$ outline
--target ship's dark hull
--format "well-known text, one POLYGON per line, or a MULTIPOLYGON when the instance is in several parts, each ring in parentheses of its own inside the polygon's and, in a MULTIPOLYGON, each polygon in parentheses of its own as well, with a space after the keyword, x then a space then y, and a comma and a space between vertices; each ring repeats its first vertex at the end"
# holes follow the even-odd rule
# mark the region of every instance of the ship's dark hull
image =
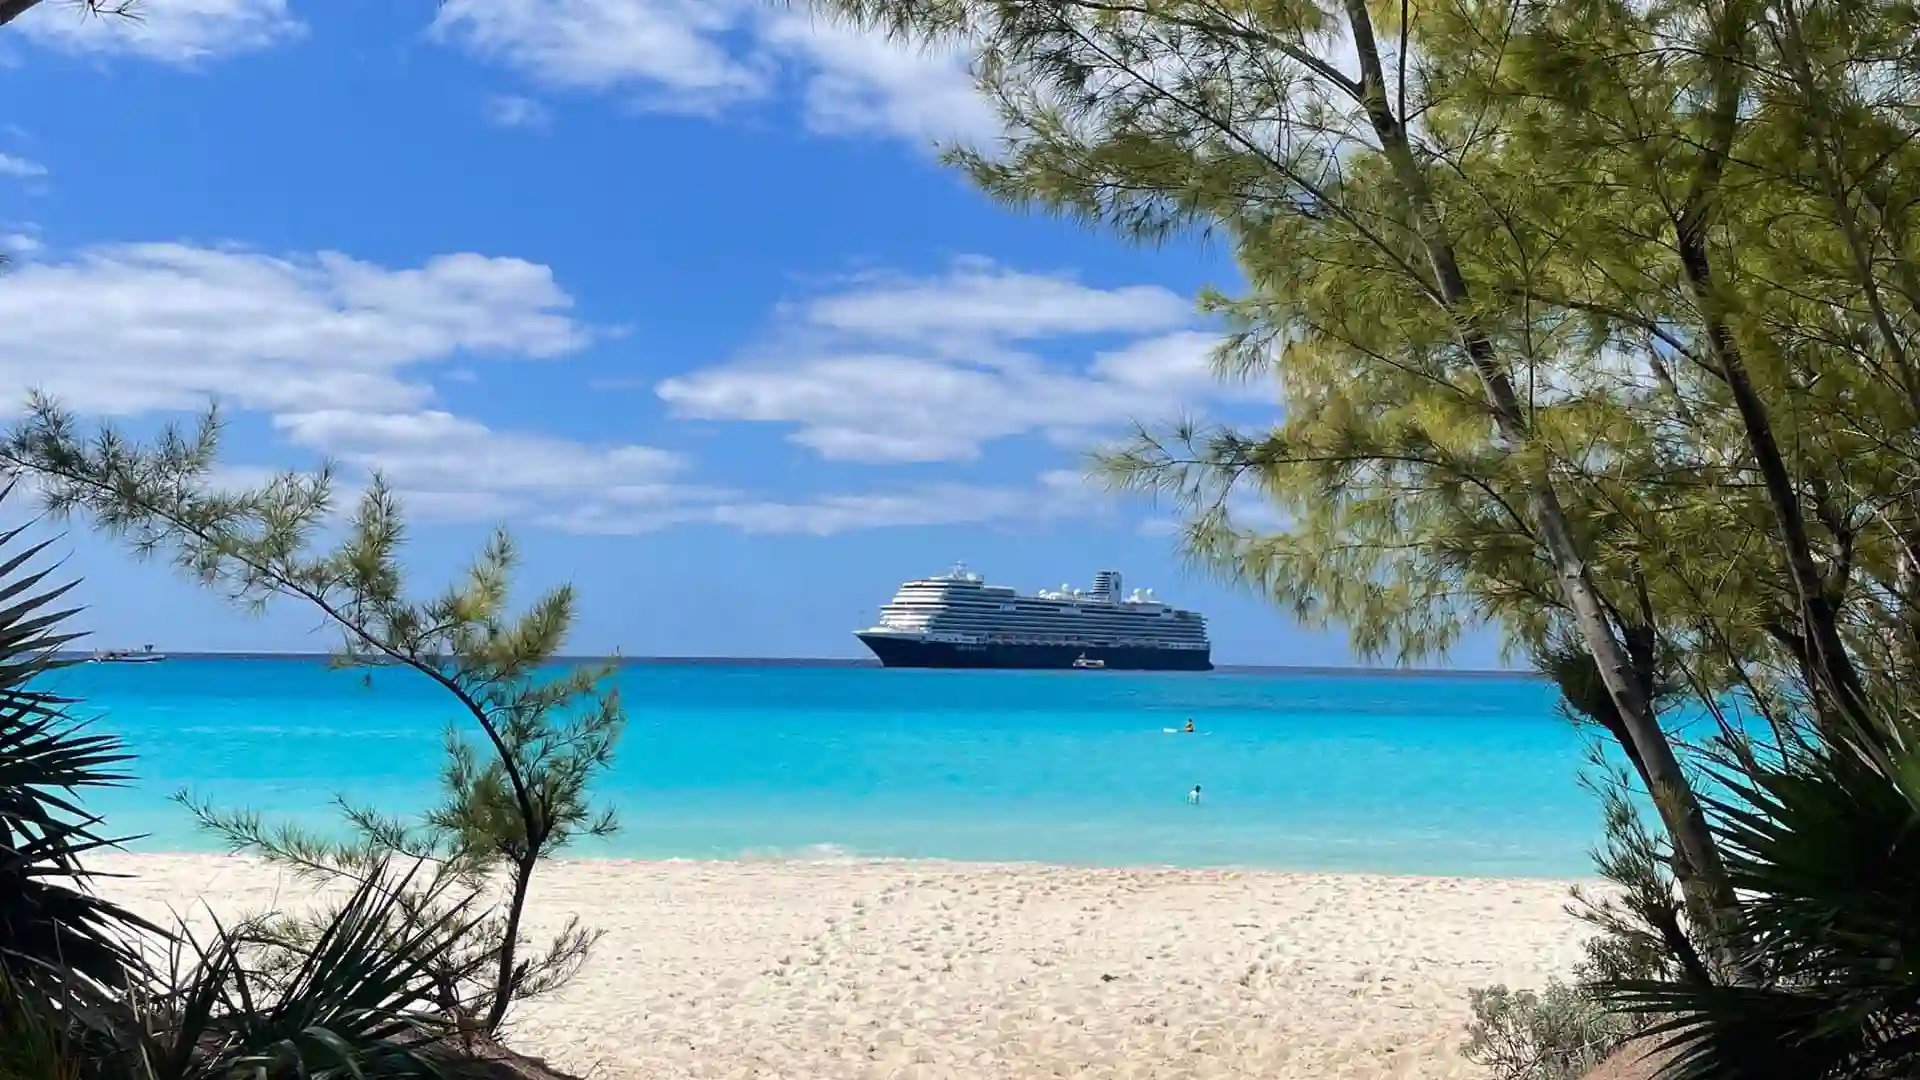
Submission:
POLYGON ((961 669, 1071 669, 1079 658, 1101 662, 1105 670, 1162 671, 1211 671, 1210 651, 1135 647, 1091 647, 1027 645, 958 645, 949 643, 916 641, 883 635, 860 634, 860 639, 886 667, 961 669))

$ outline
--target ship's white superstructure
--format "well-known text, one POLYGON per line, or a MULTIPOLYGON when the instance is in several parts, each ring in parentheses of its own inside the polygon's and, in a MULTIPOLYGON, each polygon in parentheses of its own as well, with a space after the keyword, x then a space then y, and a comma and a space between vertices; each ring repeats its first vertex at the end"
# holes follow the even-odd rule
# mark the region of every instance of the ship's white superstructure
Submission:
POLYGON ((1083 654, 1104 659, 1110 667, 1207 667, 1210 644, 1204 617, 1157 600, 1149 589, 1124 593, 1122 577, 1117 571, 1100 571, 1089 591, 1068 586, 1024 596, 1009 586, 987 584, 981 576, 958 566, 944 575, 907 581, 881 610, 878 623, 858 634, 886 663, 905 646, 916 645, 975 653, 985 650, 1008 658, 1004 665, 988 658, 968 661, 983 666, 1057 666, 1041 658, 1058 654, 1061 668, 1083 654))

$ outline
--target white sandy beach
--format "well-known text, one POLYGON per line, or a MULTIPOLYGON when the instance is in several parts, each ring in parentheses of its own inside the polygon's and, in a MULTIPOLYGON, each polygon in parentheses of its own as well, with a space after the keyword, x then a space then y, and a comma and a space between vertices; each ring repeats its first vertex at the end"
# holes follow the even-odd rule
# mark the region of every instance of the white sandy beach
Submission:
MULTIPOLYGON (((1566 882, 1209 871, 1144 871, 894 862, 675 862, 577 861, 549 866, 532 905, 536 932, 575 914, 608 932, 585 972, 560 995, 524 1007, 510 1036, 516 1047, 600 1080, 748 1077, 789 1080, 1023 1080, 1030 1077, 1305 1080, 1472 1077, 1479 1071, 1460 1057, 1468 988, 1497 982, 1536 987, 1578 959, 1583 926, 1565 914, 1566 882)), ((217 856, 143 855, 100 860, 100 869, 135 874, 104 889, 152 916, 206 901, 223 914, 287 906, 307 891, 248 861, 217 856)))

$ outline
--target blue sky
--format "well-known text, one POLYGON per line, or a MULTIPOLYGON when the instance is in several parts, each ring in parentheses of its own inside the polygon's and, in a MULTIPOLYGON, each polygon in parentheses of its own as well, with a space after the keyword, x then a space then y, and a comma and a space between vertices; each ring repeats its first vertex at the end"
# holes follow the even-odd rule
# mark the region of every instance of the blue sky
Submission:
MULTIPOLYGON (((853 637, 898 582, 964 560, 994 580, 1029 588, 1085 581, 1107 566, 1211 617, 1220 662, 1350 663, 1342 635, 1304 630, 1262 603, 1184 566, 1167 531, 1168 511, 1086 486, 1084 452, 1132 420, 1269 414, 1259 393, 1215 385, 1204 371, 1212 330, 1192 314, 1198 288, 1236 285, 1228 254, 1198 241, 1141 251, 1077 225, 995 206, 934 160, 935 141, 992 139, 996 127, 955 56, 904 51, 789 7, 739 0, 144 0, 142 21, 89 20, 51 0, 0 33, 0 238, 16 261, 0 292, 0 393, 47 387, 78 410, 144 427, 218 394, 232 418, 225 459, 239 477, 334 457, 354 476, 378 467, 401 488, 418 524, 411 557, 424 581, 451 569, 500 521, 522 539, 529 588, 571 579, 584 593, 575 650, 677 655, 858 656, 853 637)), ((67 541, 101 643, 156 642, 167 648, 314 648, 304 611, 255 620, 77 534, 67 541)), ((1496 648, 1484 634, 1452 658, 1458 666, 1494 666, 1496 648)))

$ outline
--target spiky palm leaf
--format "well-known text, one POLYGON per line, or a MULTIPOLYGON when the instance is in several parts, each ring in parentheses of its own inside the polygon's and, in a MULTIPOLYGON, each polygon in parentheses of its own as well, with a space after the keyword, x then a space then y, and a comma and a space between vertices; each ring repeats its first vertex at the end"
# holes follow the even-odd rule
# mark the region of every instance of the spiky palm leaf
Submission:
POLYGON ((85 1054, 78 1049, 72 1026, 61 1022, 58 1013, 33 991, 17 984, 0 971, 0 1080, 82 1080, 86 1077, 85 1054))
MULTIPOLYGON (((43 677, 66 664, 56 652, 79 636, 63 629, 75 611, 57 604, 73 585, 49 585, 49 568, 33 568, 48 542, 22 543, 22 527, 0 532, 0 644, 0 972, 14 982, 49 992, 77 977, 101 985, 123 985, 136 958, 127 941, 128 929, 154 929, 127 911, 92 894, 80 856, 118 841, 97 834, 98 819, 87 814, 76 800, 79 790, 122 783, 128 777, 116 768, 128 759, 115 737, 91 733, 65 711, 70 702, 43 689, 43 677)), ((10 489, 0 487, 0 502, 10 489)))
POLYGON ((293 958, 267 955, 291 947, 282 939, 256 937, 250 925, 216 925, 211 938, 180 932, 189 962, 175 965, 172 987, 147 1012, 156 1019, 140 1037, 140 1057, 149 1063, 153 1080, 220 1080, 241 1075, 266 1080, 431 1077, 439 1073, 424 1048, 451 1035, 453 1022, 438 997, 437 976, 454 947, 475 925, 471 897, 446 898, 437 917, 424 923, 407 910, 414 871, 394 875, 383 864, 326 916, 315 939, 300 943, 293 958))
POLYGON ((1709 985, 1696 982, 1623 982, 1607 990, 1625 1008, 1666 1018, 1649 1032, 1678 1052, 1666 1075, 1679 1080, 1804 1080, 1912 1077, 1920 1072, 1920 828, 1920 815, 1899 784, 1868 755, 1846 746, 1824 746, 1811 753, 1771 763, 1749 759, 1721 778, 1730 795, 1713 803, 1729 874, 1745 899, 1742 911, 1753 969, 1762 975, 1759 985, 1709 985))

